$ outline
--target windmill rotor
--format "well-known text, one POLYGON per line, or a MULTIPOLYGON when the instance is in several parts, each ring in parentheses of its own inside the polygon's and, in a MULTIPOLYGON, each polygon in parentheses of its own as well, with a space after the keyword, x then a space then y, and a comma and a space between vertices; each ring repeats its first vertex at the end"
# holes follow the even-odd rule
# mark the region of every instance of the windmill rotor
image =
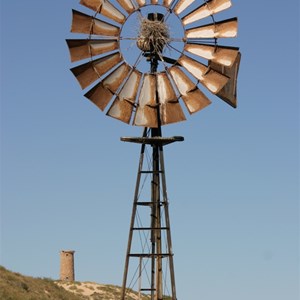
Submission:
POLYGON ((219 39, 225 39, 237 37, 238 18, 231 18, 216 22, 214 17, 232 6, 231 0, 216 0, 204 1, 199 5, 193 0, 165 0, 161 1, 129 0, 81 0, 79 4, 93 11, 93 16, 73 9, 71 32, 77 34, 86 34, 86 39, 68 39, 67 43, 70 53, 71 61, 79 64, 71 69, 82 89, 88 89, 84 95, 109 116, 128 124, 152 128, 186 120, 184 106, 188 113, 192 114, 204 108, 212 102, 208 98, 209 92, 218 97, 233 107, 237 107, 237 98, 236 85, 240 59, 239 48, 219 44, 219 39), (149 71, 146 67, 151 61, 157 65, 155 70, 149 71), (154 90, 160 91, 157 96, 154 90))

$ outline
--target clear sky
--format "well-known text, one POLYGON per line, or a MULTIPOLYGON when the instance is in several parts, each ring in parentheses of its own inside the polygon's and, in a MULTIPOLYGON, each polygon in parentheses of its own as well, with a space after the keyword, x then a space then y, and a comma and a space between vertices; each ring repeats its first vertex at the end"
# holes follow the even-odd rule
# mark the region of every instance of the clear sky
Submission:
MULTIPOLYGON (((210 300, 299 300, 299 60, 299 1, 235 1, 226 14, 239 17, 239 37, 232 40, 232 45, 240 47, 242 58, 238 83, 239 106, 235 110, 213 96, 213 104, 179 124, 166 126, 163 130, 165 136, 182 135, 186 141, 165 147, 165 160, 170 208, 178 299, 185 300, 201 299, 210 300)), ((142 129, 129 126, 107 117, 85 98, 76 80, 69 70, 71 65, 65 39, 70 38, 71 8, 81 9, 77 1, 1 0, 1 7, 1 265, 14 271, 33 276, 59 278, 59 251, 63 249, 75 250, 77 280, 121 285, 124 261, 139 153, 139 146, 120 142, 120 136, 141 136, 142 129)), ((221 13, 216 20, 223 20, 221 13)))

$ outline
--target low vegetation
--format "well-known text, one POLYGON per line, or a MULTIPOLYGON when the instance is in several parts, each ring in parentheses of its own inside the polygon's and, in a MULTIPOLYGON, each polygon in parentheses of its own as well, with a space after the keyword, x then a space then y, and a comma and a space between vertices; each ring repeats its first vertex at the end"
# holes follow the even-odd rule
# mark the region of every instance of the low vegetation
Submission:
MULTIPOLYGON (((43 278, 35 278, 22 275, 18 273, 12 272, 0 266, 0 299, 3 300, 119 300, 121 296, 121 288, 113 285, 107 285, 90 282, 71 282, 55 281, 51 279, 43 278)), ((126 293, 126 300, 150 300, 150 296, 144 295, 139 296, 137 292, 131 290, 126 293)), ((172 299, 165 296, 164 300, 172 299)))
POLYGON ((11 272, 0 266, 0 300, 47 300, 51 299, 56 300, 81 300, 89 298, 79 295, 75 295, 67 291, 63 288, 55 284, 53 280, 45 278, 33 278, 28 276, 24 276, 18 273, 11 272))

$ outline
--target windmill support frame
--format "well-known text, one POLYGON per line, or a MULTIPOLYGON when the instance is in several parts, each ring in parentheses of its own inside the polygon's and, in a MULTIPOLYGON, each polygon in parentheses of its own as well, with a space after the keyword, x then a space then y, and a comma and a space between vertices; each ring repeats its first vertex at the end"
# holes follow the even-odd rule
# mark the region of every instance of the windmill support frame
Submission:
POLYGON ((125 263, 123 278, 121 300, 126 300, 130 259, 139 259, 138 274, 138 279, 140 282, 143 271, 143 259, 149 259, 151 262, 151 273, 148 287, 143 287, 139 281, 139 295, 142 292, 149 292, 151 296, 150 300, 163 300, 164 296, 166 280, 162 277, 164 276, 162 268, 163 264, 163 260, 167 260, 170 285, 171 300, 176 300, 176 290, 172 243, 170 219, 169 214, 169 203, 167 193, 163 148, 166 145, 185 140, 180 136, 176 136, 167 138, 154 135, 158 132, 152 129, 144 128, 144 132, 142 137, 122 137, 121 141, 141 144, 141 148, 135 190, 131 219, 125 263), (150 232, 150 251, 146 252, 142 249, 137 253, 132 253, 132 242, 135 233, 141 231, 150 232), (144 175, 152 175, 151 186, 151 201, 143 201, 139 199, 139 195, 141 183, 141 176, 144 175), (146 227, 137 227, 136 224, 137 211, 140 206, 145 207, 150 207, 150 226, 146 227), (152 147, 152 159, 151 170, 143 170, 146 145, 152 147), (163 231, 165 234, 166 251, 162 251, 163 231), (160 222, 163 218, 164 225, 160 222), (148 136, 151 131, 151 137, 148 136))

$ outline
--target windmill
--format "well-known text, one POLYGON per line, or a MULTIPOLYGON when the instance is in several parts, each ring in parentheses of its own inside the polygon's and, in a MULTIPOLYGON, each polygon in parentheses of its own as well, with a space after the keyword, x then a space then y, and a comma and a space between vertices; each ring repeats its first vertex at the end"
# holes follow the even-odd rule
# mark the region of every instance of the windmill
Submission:
POLYGON ((237 106, 236 84, 240 58, 239 48, 219 45, 219 40, 226 41, 237 36, 237 17, 216 22, 215 15, 229 9, 232 4, 230 0, 205 0, 201 2, 193 0, 81 0, 80 4, 87 10, 91 10, 93 14, 73 10, 73 15, 71 32, 86 35, 84 39, 67 39, 72 63, 82 61, 71 69, 83 90, 87 89, 85 96, 109 116, 125 123, 143 127, 143 135, 139 137, 121 137, 122 141, 140 144, 141 148, 133 204, 123 278, 121 300, 129 299, 131 288, 139 291, 140 299, 160 300, 165 299, 177 300, 169 211, 164 162, 163 149, 166 145, 185 140, 181 136, 162 137, 162 126, 186 120, 184 109, 190 114, 196 113, 210 104, 207 93, 212 93, 233 107, 237 106), (143 188, 148 178, 150 182, 146 193, 143 188), (147 160, 148 147, 151 153, 147 160))

